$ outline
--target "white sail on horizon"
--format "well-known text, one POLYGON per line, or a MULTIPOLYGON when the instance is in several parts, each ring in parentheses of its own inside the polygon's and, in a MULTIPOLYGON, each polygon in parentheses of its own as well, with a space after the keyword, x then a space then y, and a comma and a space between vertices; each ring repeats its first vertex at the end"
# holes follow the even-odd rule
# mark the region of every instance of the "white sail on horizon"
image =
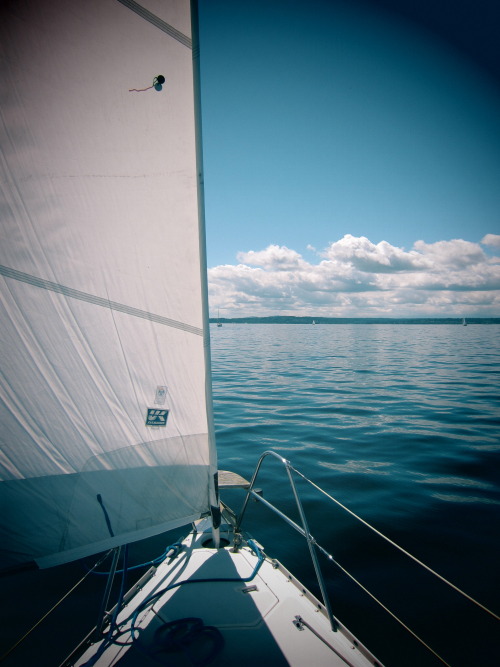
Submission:
POLYGON ((0 495, 1 566, 33 560, 46 567, 186 524, 206 512, 214 502, 215 451, 211 410, 203 226, 200 240, 199 196, 190 0, 138 3, 131 0, 48 0, 4 7, 1 25, 2 44, 1 185, 0 301, 2 328, 0 495), (161 90, 152 87, 159 74, 166 78, 161 90))

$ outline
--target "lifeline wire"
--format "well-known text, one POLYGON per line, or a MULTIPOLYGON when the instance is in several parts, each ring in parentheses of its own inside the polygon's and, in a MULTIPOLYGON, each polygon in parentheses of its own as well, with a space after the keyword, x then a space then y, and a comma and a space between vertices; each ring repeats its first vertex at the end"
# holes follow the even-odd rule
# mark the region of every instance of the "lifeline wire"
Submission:
POLYGON ((96 568, 104 562, 111 552, 113 550, 110 550, 94 565, 92 569, 88 570, 86 574, 52 607, 44 616, 40 618, 38 622, 33 626, 9 649, 0 657, 0 662, 4 660, 9 655, 50 615, 93 571, 96 568))
POLYGON ((397 616, 366 588, 337 561, 320 546, 316 542, 316 545, 328 558, 332 562, 378 604, 407 631, 426 648, 441 662, 447 667, 451 667, 440 655, 397 616))
POLYGON ((382 533, 326 492, 296 469, 290 466, 292 470, 335 503, 366 526, 375 533, 400 551, 429 572, 474 604, 500 622, 500 616, 495 613, 473 598, 465 592, 421 561, 382 533))

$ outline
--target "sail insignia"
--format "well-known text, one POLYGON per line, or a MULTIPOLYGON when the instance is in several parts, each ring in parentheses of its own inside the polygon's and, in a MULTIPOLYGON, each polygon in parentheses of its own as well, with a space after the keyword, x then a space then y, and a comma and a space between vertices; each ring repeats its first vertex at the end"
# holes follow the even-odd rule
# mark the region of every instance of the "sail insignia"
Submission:
POLYGON ((148 408, 147 411, 146 422, 146 426, 155 427, 166 427, 169 412, 170 411, 166 409, 148 408))

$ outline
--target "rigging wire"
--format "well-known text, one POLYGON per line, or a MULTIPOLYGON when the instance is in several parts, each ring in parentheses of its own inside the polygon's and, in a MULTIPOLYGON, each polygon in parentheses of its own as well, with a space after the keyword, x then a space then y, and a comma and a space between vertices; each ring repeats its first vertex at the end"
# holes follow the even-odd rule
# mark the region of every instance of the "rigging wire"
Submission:
POLYGON ((0 663, 13 652, 44 620, 68 597, 91 573, 105 561, 112 551, 111 549, 100 559, 95 564, 63 597, 49 610, 9 649, 0 657, 0 663))
POLYGON ((292 470, 335 503, 375 533, 397 549, 450 587, 498 621, 500 621, 500 616, 495 613, 451 582, 407 551, 395 542, 386 536, 351 510, 321 488, 292 466, 289 466, 292 470))
POLYGON ((385 611, 427 649, 441 662, 447 667, 451 667, 437 652, 418 635, 384 604, 347 570, 329 553, 315 541, 314 542, 317 548, 327 557, 329 561, 333 563, 355 583, 385 611))
MULTIPOLYGON (((114 633, 119 630, 116 622, 118 614, 122 607, 125 594, 126 591, 125 586, 128 570, 128 544, 124 546, 123 566, 121 571, 122 573, 122 577, 120 589, 117 602, 111 616, 108 631, 102 635, 102 641, 97 652, 84 664, 84 667, 91 667, 101 656, 104 652, 113 642, 114 633)), ((116 574, 116 569, 112 574, 116 574)), ((103 601, 106 599, 106 594, 103 601)))

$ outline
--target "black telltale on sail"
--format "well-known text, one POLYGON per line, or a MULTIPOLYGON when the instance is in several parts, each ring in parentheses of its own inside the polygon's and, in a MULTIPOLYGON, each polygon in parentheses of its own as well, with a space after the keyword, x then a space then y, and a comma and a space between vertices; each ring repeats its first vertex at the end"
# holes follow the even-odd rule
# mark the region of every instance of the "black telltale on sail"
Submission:
POLYGON ((158 91, 162 91, 162 84, 165 83, 165 78, 163 75, 159 75, 154 79, 153 84, 154 88, 158 91))
POLYGON ((165 78, 164 76, 160 74, 160 75, 154 77, 152 85, 146 88, 140 89, 132 88, 134 89, 129 89, 129 92, 144 92, 153 88, 158 91, 162 91, 162 86, 165 82, 165 78))

